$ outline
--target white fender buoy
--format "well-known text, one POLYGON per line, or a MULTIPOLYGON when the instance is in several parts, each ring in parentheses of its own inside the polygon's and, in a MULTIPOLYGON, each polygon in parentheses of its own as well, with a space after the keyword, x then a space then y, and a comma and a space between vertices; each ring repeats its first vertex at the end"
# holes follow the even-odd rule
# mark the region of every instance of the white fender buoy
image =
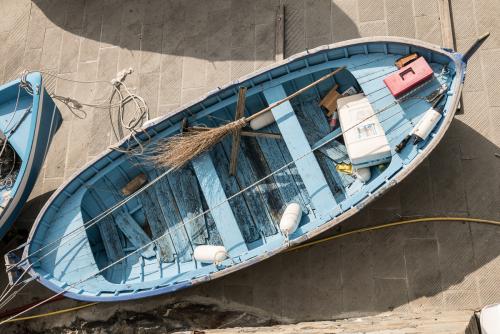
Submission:
POLYGON ((360 168, 355 170, 355 174, 357 178, 358 178, 364 183, 368 182, 370 180, 371 176, 371 172, 369 167, 365 167, 367 168, 360 168))
POLYGON ((297 203, 291 203, 286 207, 284 212, 281 218, 279 226, 282 233, 288 236, 294 232, 297 228, 301 219, 302 213, 301 206, 297 203))
POLYGON ((228 254, 226 249, 224 246, 210 245, 200 245, 195 247, 193 255, 194 259, 199 262, 206 263, 211 263, 218 264, 228 258, 228 254))
POLYGON ((442 117, 442 114, 437 110, 433 108, 427 110, 424 115, 417 124, 413 130, 413 134, 420 138, 420 140, 426 140, 429 135, 434 128, 442 117))
POLYGON ((251 129, 256 130, 258 130, 263 128, 275 122, 274 116, 273 116, 271 111, 267 112, 263 114, 250 121, 250 125, 251 129))

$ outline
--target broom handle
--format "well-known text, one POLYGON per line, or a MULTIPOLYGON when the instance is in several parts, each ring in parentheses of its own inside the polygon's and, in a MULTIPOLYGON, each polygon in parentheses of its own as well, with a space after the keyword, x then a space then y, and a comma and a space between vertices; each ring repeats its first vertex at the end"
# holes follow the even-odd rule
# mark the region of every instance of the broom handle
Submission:
POLYGON ((310 84, 300 89, 292 94, 281 100, 277 101, 273 103, 267 107, 254 114, 250 116, 245 118, 247 122, 249 122, 254 119, 268 111, 295 97, 300 94, 314 86, 327 79, 333 76, 347 67, 343 66, 324 76, 310 84))

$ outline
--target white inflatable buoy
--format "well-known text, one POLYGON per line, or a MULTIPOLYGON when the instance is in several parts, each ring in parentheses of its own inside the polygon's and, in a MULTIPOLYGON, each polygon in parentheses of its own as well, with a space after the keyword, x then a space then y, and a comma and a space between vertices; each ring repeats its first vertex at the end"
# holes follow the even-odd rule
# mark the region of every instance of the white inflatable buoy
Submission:
POLYGON ((481 311, 480 315, 480 319, 481 333, 486 334, 494 334, 499 332, 500 326, 500 304, 489 305, 484 307, 481 311))
POLYGON ((294 232, 297 228, 301 219, 302 213, 301 206, 297 203, 291 203, 286 207, 279 224, 280 229, 284 235, 288 236, 294 232))
POLYGON ((429 135, 434 128, 442 117, 442 114, 437 110, 433 108, 427 110, 424 115, 417 124, 413 130, 413 134, 419 138, 419 141, 426 140, 429 135))
POLYGON ((251 129, 256 130, 258 130, 267 126, 271 124, 275 121, 274 117, 271 111, 267 112, 263 114, 250 121, 250 125, 251 129))
POLYGON ((224 246, 208 245, 200 245, 195 247, 193 255, 194 259, 199 262, 206 263, 211 263, 218 264, 228 258, 228 254, 226 249, 224 246))
POLYGON ((369 181, 371 177, 371 172, 369 167, 365 167, 367 168, 362 168, 356 169, 354 173, 356 177, 360 179, 363 183, 365 183, 369 181))

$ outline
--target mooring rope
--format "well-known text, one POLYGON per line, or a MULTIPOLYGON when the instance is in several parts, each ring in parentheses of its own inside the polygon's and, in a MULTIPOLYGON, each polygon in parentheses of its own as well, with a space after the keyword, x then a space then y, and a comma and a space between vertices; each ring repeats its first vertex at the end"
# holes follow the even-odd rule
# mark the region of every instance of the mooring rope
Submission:
POLYGON ((74 98, 58 95, 53 93, 49 94, 52 98, 61 102, 79 119, 84 119, 88 113, 84 108, 92 108, 105 110, 109 111, 110 122, 115 136, 115 140, 118 141, 125 135, 123 130, 127 130, 139 147, 138 152, 133 152, 120 148, 115 145, 109 146, 113 149, 128 153, 143 154, 143 145, 137 135, 142 132, 142 125, 149 120, 149 108, 144 98, 132 92, 125 83, 126 76, 132 73, 131 68, 126 71, 119 72, 118 77, 108 81, 100 80, 88 81, 65 78, 48 71, 40 70, 26 70, 21 73, 21 84, 24 86, 23 82, 27 82, 26 80, 28 73, 38 72, 56 79, 76 83, 91 84, 102 83, 110 85, 112 89, 108 103, 83 103, 74 98), (127 122, 126 105, 132 102, 135 105, 134 112, 127 122), (116 126, 114 123, 112 110, 118 108, 116 126), (115 95, 119 97, 118 102, 113 103, 115 95), (127 95, 123 94, 120 89, 123 87, 127 95))

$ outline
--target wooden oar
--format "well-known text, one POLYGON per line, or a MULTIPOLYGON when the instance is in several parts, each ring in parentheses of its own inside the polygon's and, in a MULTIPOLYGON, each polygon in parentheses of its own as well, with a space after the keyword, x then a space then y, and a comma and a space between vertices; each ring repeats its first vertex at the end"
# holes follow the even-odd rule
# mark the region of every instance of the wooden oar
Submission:
POLYGON ((333 71, 310 84, 298 90, 285 98, 276 102, 248 117, 243 117, 227 124, 205 131, 188 131, 172 137, 168 138, 157 147, 157 151, 152 160, 158 164, 169 168, 178 169, 195 157, 208 150, 221 141, 226 135, 235 133, 240 130, 252 120, 295 97, 345 69, 345 65, 333 71))

